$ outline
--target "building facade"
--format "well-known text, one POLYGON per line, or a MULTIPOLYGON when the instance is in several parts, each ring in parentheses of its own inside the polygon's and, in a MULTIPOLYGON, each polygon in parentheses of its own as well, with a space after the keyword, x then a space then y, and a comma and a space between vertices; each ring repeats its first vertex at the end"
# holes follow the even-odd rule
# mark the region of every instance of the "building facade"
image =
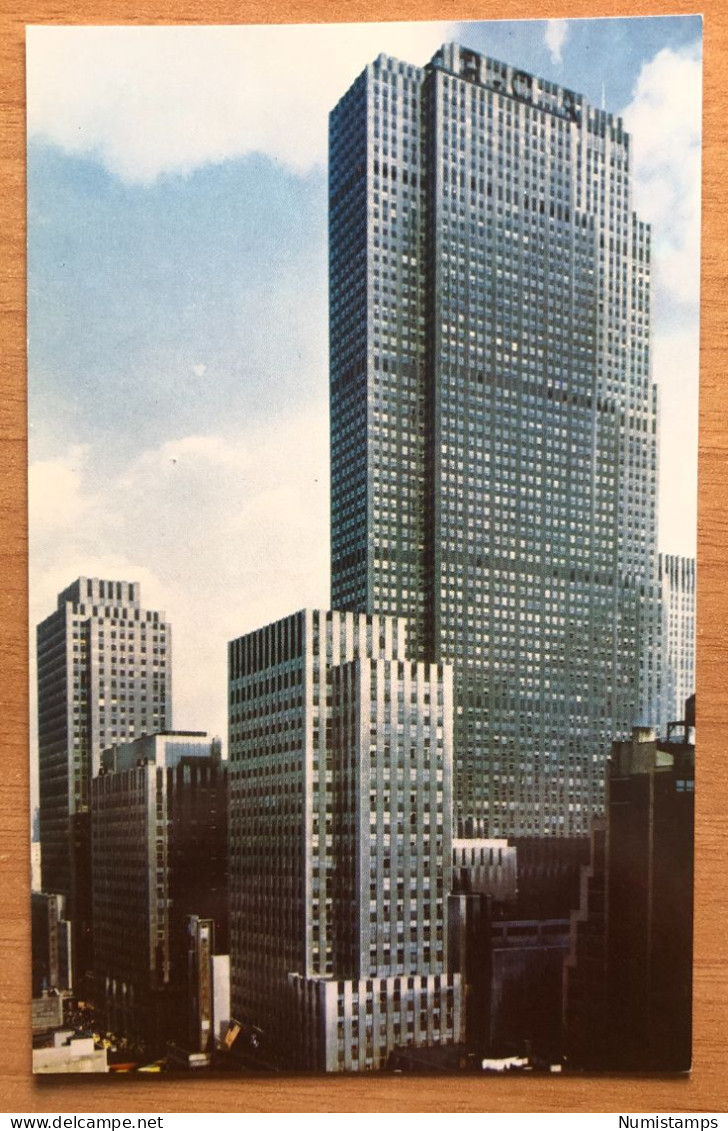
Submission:
POLYGON ((42 890, 64 896, 73 936, 74 983, 77 992, 84 993, 91 970, 93 939, 91 904, 90 790, 92 777, 99 771, 102 750, 111 744, 171 726, 171 630, 162 613, 141 608, 139 584, 81 577, 59 595, 56 610, 37 627, 38 740, 42 890))
POLYGON ((43 891, 62 894, 70 900, 69 913, 73 919, 75 890, 87 882, 74 871, 84 863, 72 849, 75 841, 88 845, 87 829, 74 834, 73 824, 87 825, 92 776, 99 772, 102 751, 111 744, 171 727, 171 632, 163 613, 141 609, 139 584, 81 577, 59 595, 56 610, 37 628, 40 821, 43 891))
POLYGON ((663 658, 662 707, 660 721, 661 734, 666 735, 668 724, 683 719, 685 702, 696 690, 696 559, 660 553, 658 560, 659 578, 661 587, 663 612, 663 658))
POLYGON ((448 975, 444 909, 451 873, 452 673, 446 666, 411 661, 406 655, 404 620, 382 616, 307 610, 231 642, 229 650, 230 700, 231 1011, 270 1062, 330 1071, 383 1068, 393 1047, 450 1044, 460 1037, 459 976, 448 975))
POLYGON ((487 896, 499 904, 515 904, 518 890, 518 857, 516 848, 504 840, 495 840, 473 837, 453 839, 453 891, 460 893, 479 893, 487 896))
POLYGON ((65 900, 63 896, 32 891, 31 896, 32 962, 32 994, 35 999, 50 991, 71 991, 73 984, 71 925, 65 916, 65 900))
POLYGON ((227 942, 227 766, 220 759, 219 746, 202 732, 165 732, 120 745, 104 753, 105 767, 93 780, 91 796, 92 878, 96 1004, 103 1010, 107 1026, 116 1035, 162 1047, 170 1039, 186 1041, 188 1034, 188 915, 211 919, 222 948, 227 942))
POLYGON ((627 734, 636 718, 654 721, 659 690, 659 595, 656 578, 657 397, 650 370, 650 232, 631 209, 632 146, 619 118, 590 106, 583 96, 450 43, 423 69, 382 55, 361 74, 330 117, 330 338, 332 511, 332 605, 406 617, 414 657, 455 666, 455 816, 481 821, 488 836, 586 836, 592 815, 604 805, 604 764, 614 735, 627 734))

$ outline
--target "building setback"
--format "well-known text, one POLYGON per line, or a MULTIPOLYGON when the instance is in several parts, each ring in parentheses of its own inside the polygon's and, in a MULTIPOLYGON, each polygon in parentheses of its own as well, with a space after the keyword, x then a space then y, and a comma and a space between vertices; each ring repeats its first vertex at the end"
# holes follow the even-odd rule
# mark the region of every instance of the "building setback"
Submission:
POLYGON ((227 946, 227 766, 220 759, 219 744, 201 732, 166 732, 117 746, 103 755, 106 767, 92 782, 92 884, 94 927, 94 968, 97 1006, 104 1012, 107 1027, 116 1034, 162 1048, 169 1039, 186 1042, 188 1035, 188 915, 212 919, 220 947, 227 946))
POLYGON ((658 563, 663 605, 663 640, 662 644, 664 664, 660 726, 662 734, 666 736, 668 724, 683 718, 685 700, 696 693, 696 559, 660 553, 658 563))
POLYGON ((139 584, 81 577, 59 595, 56 610, 37 627, 40 824, 43 891, 66 897, 66 913, 74 925, 74 962, 77 978, 88 971, 91 956, 89 803, 92 776, 99 771, 102 751, 110 744, 171 727, 171 631, 161 612, 141 609, 139 584))
POLYGON ((307 609, 229 644, 230 704, 231 1009, 266 1061, 330 1071, 383 1068, 393 1047, 446 1044, 460 1039, 460 976, 448 975, 443 903, 450 885, 451 838, 452 672, 447 666, 413 662, 405 656, 405 622, 394 618, 307 609))
POLYGON ((423 69, 382 55, 357 78, 330 116, 330 338, 332 513, 332 603, 334 607, 406 617, 415 658, 453 664, 455 676, 455 817, 482 821, 487 836, 584 836, 604 800, 604 765, 614 735, 628 734, 635 720, 655 721, 659 688, 659 593, 656 583, 657 397, 650 373, 650 230, 631 210, 632 145, 620 119, 589 105, 582 95, 449 43, 423 69))

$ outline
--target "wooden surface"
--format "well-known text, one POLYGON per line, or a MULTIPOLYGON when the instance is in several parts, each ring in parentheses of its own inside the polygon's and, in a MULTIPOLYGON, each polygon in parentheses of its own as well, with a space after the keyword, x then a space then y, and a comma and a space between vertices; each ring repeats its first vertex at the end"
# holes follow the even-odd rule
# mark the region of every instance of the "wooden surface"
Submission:
MULTIPOLYGON (((333 0, 257 0, 163 3, 98 0, 21 0, 14 13, 3 0, 0 48, 0 208, 2 212, 0 331, 2 338, 2 397, 0 401, 0 562, 2 786, 0 840, 0 1112, 220 1111, 263 1112, 467 1112, 674 1112, 728 1111, 728 887, 726 880, 728 833, 728 729, 725 710, 726 657, 728 514, 728 390, 725 307, 728 282, 725 233, 728 90, 725 80, 728 10, 721 0, 591 4, 569 0, 535 6, 522 0, 434 3, 333 0), (698 751, 694 1070, 689 1079, 558 1078, 482 1079, 232 1079, 47 1078, 33 1082, 30 1072, 30 977, 27 728, 26 440, 25 406, 24 23, 228 23, 376 19, 467 19, 679 13, 705 14, 704 132, 699 576, 698 751)), ((663 459, 680 459, 680 452, 663 452, 663 459)))

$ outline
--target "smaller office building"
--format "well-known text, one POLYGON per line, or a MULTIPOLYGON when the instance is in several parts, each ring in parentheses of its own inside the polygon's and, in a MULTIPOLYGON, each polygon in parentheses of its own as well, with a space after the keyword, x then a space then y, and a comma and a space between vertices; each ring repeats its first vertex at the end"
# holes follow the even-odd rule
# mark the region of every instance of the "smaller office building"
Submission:
POLYGON ((188 954, 187 916, 194 914, 213 921, 223 949, 227 941, 227 766, 221 759, 219 743, 200 732, 165 732, 113 747, 104 753, 103 768, 92 784, 92 882, 94 921, 94 964, 97 1005, 103 1009, 108 1029, 118 1036, 156 1047, 187 1036, 188 954))
POLYGON ((448 973, 445 903, 452 877, 452 669, 447 665, 413 662, 406 653, 404 619, 320 610, 306 610, 230 643, 231 905, 231 981, 233 1013, 262 1059, 281 1065, 328 1071, 364 1071, 385 1067, 394 1048, 449 1045, 461 1039, 460 976, 448 973))

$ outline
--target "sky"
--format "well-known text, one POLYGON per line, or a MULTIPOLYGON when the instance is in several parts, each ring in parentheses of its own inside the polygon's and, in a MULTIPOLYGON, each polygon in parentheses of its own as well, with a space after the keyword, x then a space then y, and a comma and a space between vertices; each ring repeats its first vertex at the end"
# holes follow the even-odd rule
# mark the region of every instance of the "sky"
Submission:
POLYGON ((327 253, 327 114, 366 64, 383 52, 423 65, 442 42, 451 39, 564 85, 623 117, 634 139, 634 208, 653 225, 653 374, 661 396, 660 547, 668 552, 694 554, 696 514, 701 115, 701 22, 697 16, 605 20, 230 27, 34 27, 27 31, 30 606, 31 629, 54 609, 58 593, 79 575, 140 581, 143 606, 164 610, 173 627, 173 726, 226 735, 226 642, 301 607, 329 604, 327 253))

